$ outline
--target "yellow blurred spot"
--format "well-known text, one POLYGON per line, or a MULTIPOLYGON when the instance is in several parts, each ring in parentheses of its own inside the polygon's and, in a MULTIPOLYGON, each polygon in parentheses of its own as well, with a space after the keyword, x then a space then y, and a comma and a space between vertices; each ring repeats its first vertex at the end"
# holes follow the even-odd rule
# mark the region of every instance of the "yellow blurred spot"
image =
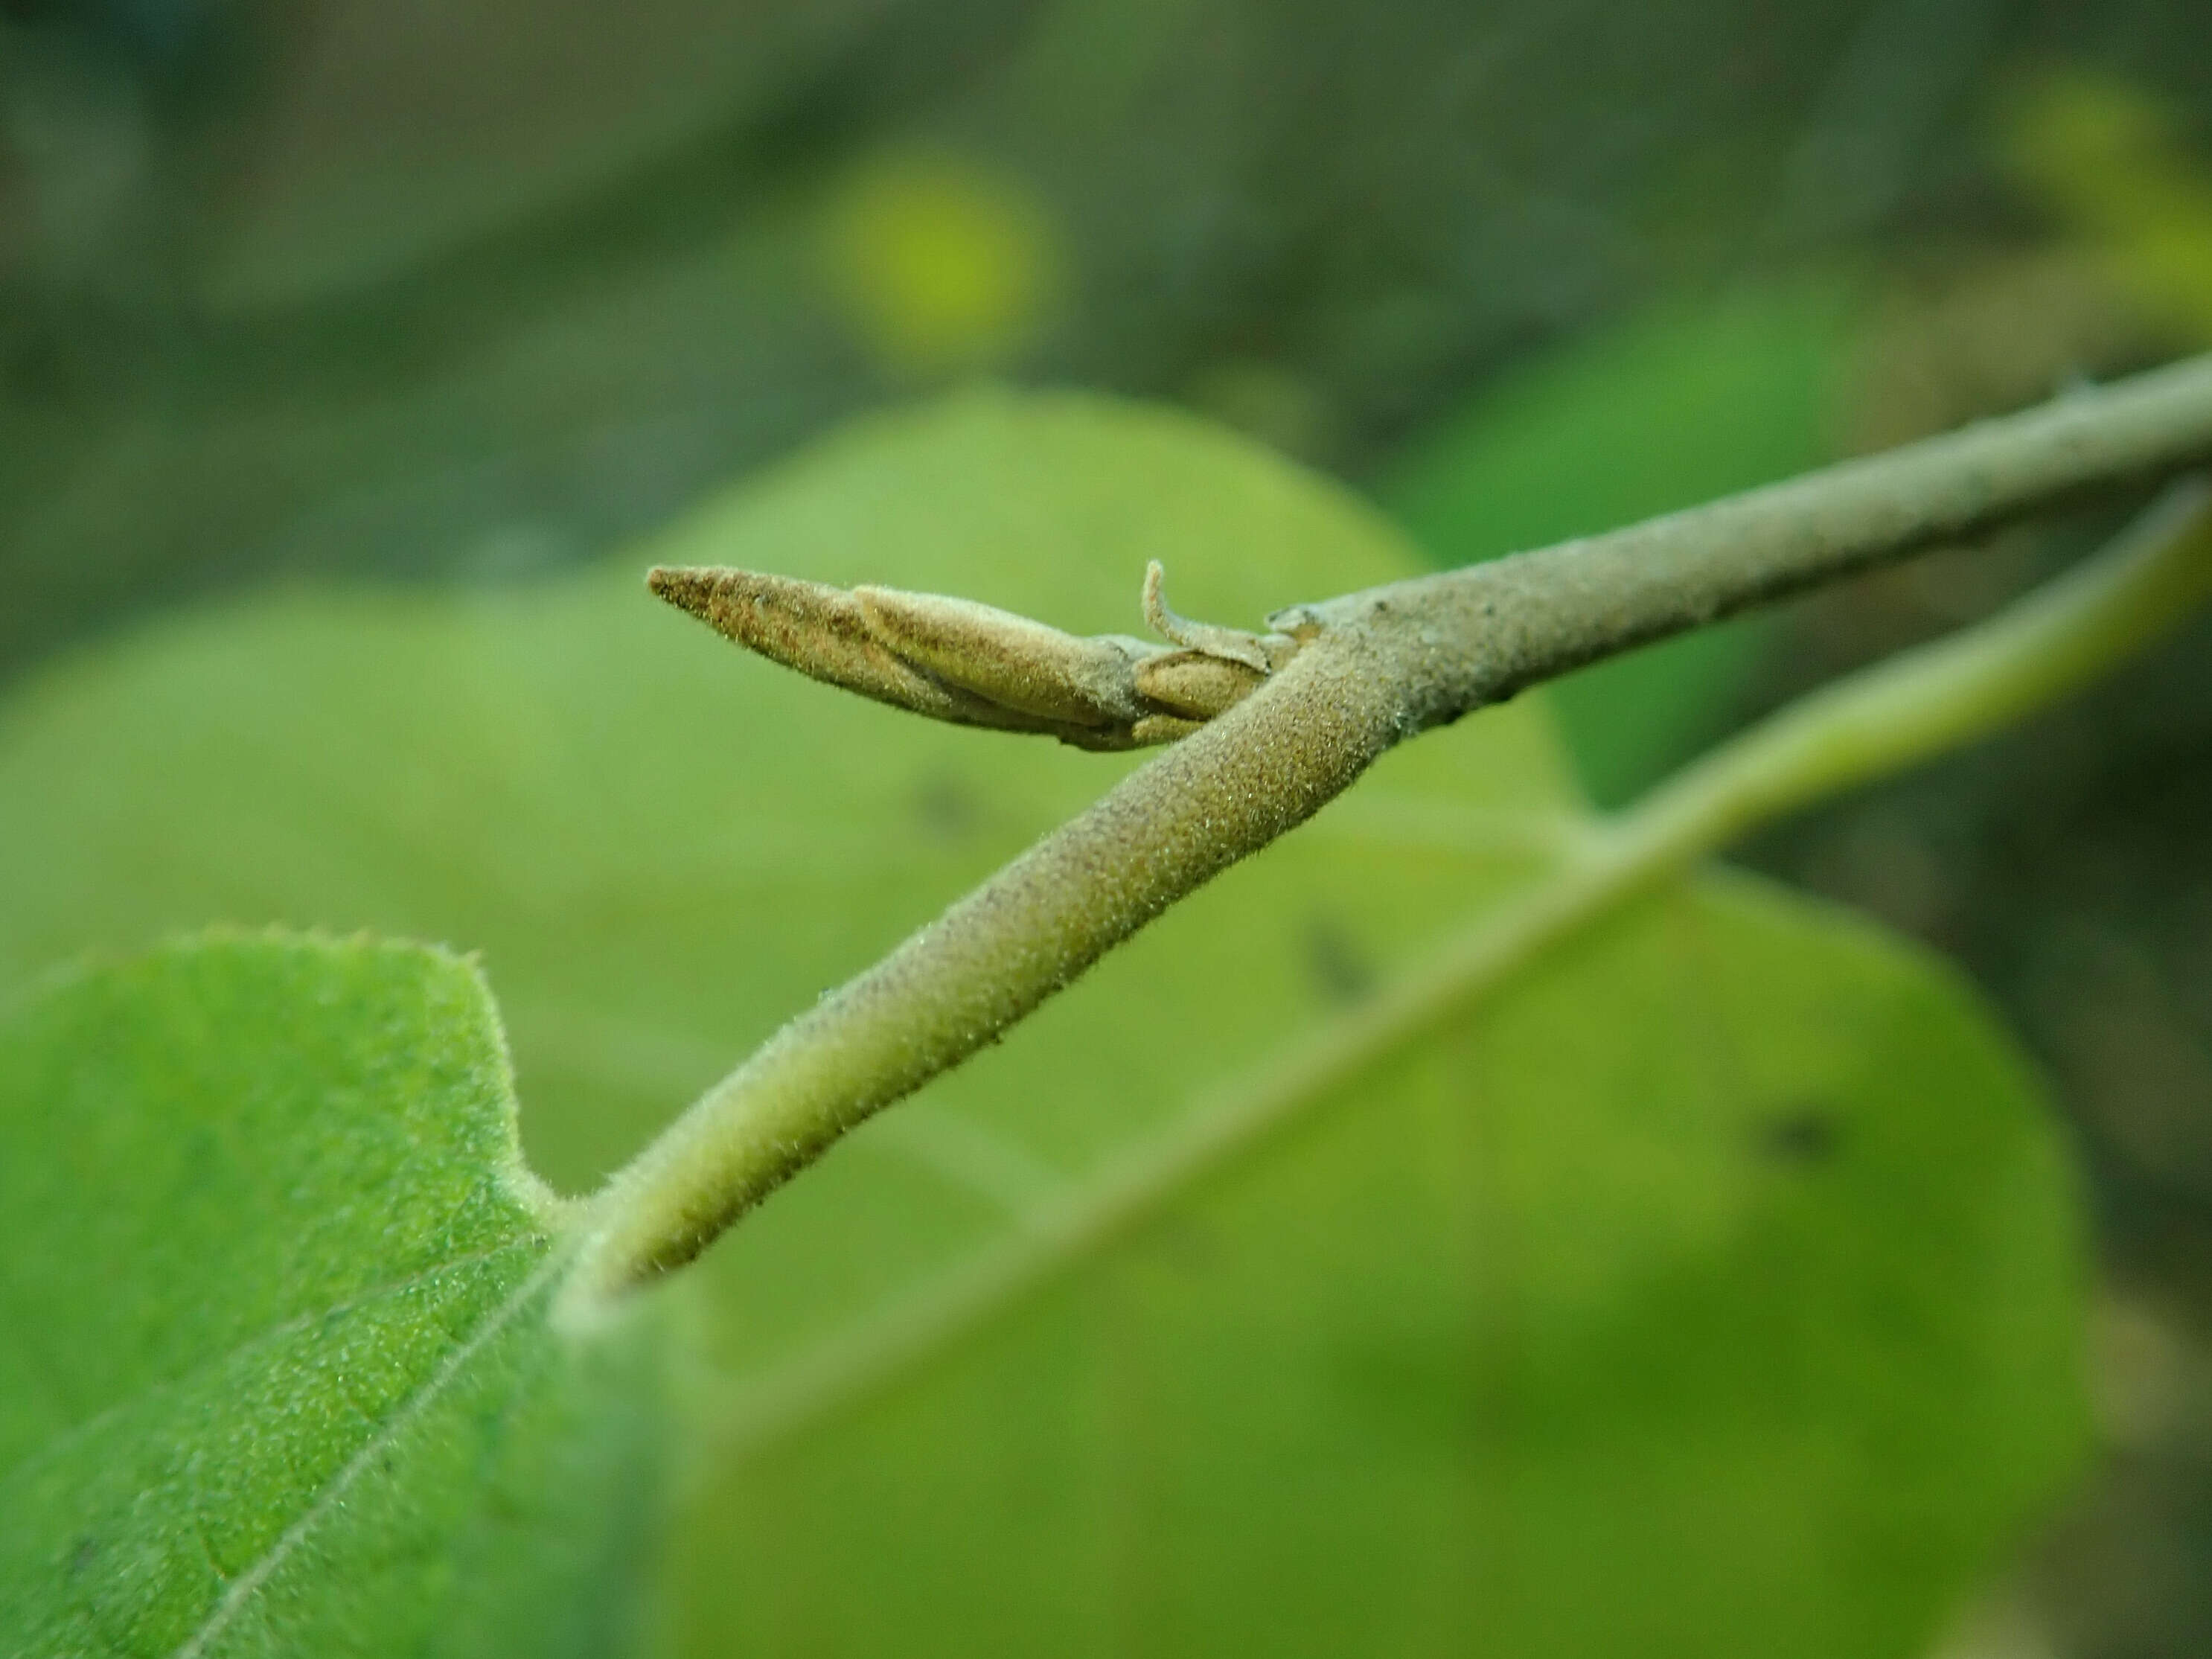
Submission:
POLYGON ((2020 98, 2005 133, 2005 148, 2021 176, 2088 245, 2116 282, 2150 312, 2201 342, 2212 341, 2212 159, 2191 155, 2164 108, 2142 92, 2111 78, 2075 73, 2045 78, 2020 98))
POLYGON ((905 378, 927 379, 1000 366, 1019 353, 1047 319, 1060 283, 1058 242, 1042 203, 1020 184, 966 158, 940 154, 903 154, 866 164, 835 196, 828 218, 828 250, 839 295, 856 331, 885 368, 905 378))

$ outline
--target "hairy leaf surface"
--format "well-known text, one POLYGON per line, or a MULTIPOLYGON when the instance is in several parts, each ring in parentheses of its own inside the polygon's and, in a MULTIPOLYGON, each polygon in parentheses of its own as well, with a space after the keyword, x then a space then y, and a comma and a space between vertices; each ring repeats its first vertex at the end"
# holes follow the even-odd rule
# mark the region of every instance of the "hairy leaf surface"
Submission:
POLYGON ((478 976, 454 957, 409 947, 265 938, 185 945, 59 981, 0 1023, 0 1209, 10 1220, 0 1273, 0 1650, 16 1656, 534 1655, 605 1652, 633 1624, 640 1545, 654 1524, 653 1377, 641 1330, 576 1343, 550 1333, 544 1314, 558 1267, 550 1199, 520 1167, 505 1055, 478 976))

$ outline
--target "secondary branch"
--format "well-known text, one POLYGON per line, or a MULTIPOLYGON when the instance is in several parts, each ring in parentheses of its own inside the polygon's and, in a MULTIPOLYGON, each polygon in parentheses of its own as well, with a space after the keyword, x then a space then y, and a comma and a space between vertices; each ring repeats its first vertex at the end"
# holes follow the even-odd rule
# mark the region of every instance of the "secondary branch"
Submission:
MULTIPOLYGON (((1981 532, 2090 491, 2148 481, 2212 458, 2212 356, 1611 534, 1277 613, 1271 672, 1080 816, 1052 833, 877 964, 785 1027, 613 1178, 586 1212, 588 1234, 566 1303, 577 1313, 683 1262, 852 1127, 985 1045, 1187 892, 1311 816, 1396 741, 1583 663, 1910 552, 1981 532)), ((991 681, 1020 678, 1001 664, 991 681)))

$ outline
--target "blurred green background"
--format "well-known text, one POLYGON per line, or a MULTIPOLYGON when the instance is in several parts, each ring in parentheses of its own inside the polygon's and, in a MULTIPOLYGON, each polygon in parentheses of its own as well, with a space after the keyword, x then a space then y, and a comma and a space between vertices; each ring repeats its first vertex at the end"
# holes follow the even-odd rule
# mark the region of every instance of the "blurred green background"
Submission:
MULTIPOLYGON (((165 611, 274 583, 397 583, 507 594, 617 547, 847 416, 985 376, 1177 401, 1364 489, 1443 563, 1464 562, 1687 503, 2212 343, 2212 5, 2166 0, 1439 4, 1073 0, 644 0, 620 8, 499 0, 4 0, 0 23, 0 694, 165 611)), ((2104 691, 2002 742, 1768 834, 1750 861, 1876 915, 1963 960, 2051 1071, 2094 1172, 2104 1273, 2095 1342, 2102 1462, 2075 1504, 1997 1585, 1959 1653, 2139 1656, 2212 1652, 2212 633, 2201 627, 2104 691)), ((1936 559, 1575 677, 1555 701, 1585 789, 1612 805, 1732 726, 1835 672, 1976 616, 2077 552, 2111 520, 2093 514, 1936 559)))

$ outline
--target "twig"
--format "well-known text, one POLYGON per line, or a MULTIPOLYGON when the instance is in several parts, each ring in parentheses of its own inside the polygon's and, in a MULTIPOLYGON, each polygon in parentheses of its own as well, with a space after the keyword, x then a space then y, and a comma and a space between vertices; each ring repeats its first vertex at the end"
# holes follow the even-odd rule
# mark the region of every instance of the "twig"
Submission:
POLYGON ((1395 1048, 1511 982, 1518 969, 1672 875, 1793 808, 1987 735, 2036 708, 2060 699, 2152 641, 2212 594, 2212 489, 2200 483, 2176 487, 2105 552, 1986 623, 1850 677, 1801 700, 1729 741, 1587 839, 1550 877, 1480 918, 1365 1002, 1310 1032, 1258 1074, 1194 1104, 1177 1125, 1024 1218, 1014 1235, 884 1310, 729 1391, 714 1412, 708 1433, 719 1454, 744 1458, 861 1398, 1160 1210, 1203 1177, 1299 1122, 1395 1048))
MULTIPOLYGON (((1036 845, 872 968, 780 1031, 613 1178, 589 1207, 586 1239, 565 1301, 572 1315, 683 1262, 856 1123, 985 1045, 1170 904, 1316 811, 1395 742, 1574 666, 1878 562, 1986 530, 2086 492, 2153 478, 2212 456, 2212 357, 2204 357, 1950 435, 1604 536, 1276 613, 1267 641, 1295 641, 1252 690, 1036 845)), ((981 677, 1028 698, 1058 696, 1065 683, 1050 672, 1036 685, 1016 660, 981 677)), ((938 684, 993 647, 987 617, 982 644, 955 642, 922 677, 938 684)), ((842 622, 841 649, 860 651, 870 676, 893 674, 872 652, 881 634, 842 622)))

